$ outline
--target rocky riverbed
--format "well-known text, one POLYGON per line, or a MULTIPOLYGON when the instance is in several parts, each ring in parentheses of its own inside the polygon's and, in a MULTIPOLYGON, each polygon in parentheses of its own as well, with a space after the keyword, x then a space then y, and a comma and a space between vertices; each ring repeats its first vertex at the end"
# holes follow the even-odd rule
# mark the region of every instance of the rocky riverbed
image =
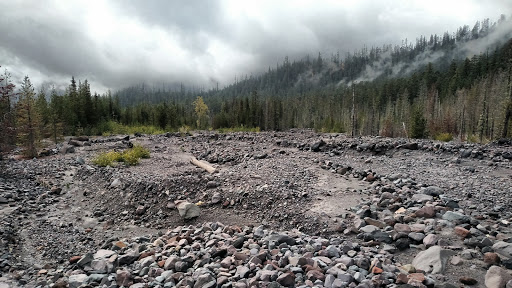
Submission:
POLYGON ((12 155, 0 163, 0 287, 336 287, 505 287, 512 278, 512 201, 512 149, 508 140, 485 145, 373 137, 351 138, 341 134, 320 134, 307 130, 293 130, 286 132, 230 133, 198 132, 191 136, 175 134, 88 138, 82 137, 49 148, 40 159, 18 160, 12 155), (125 150, 131 143, 139 143, 150 150, 151 158, 142 160, 138 166, 97 167, 90 162, 100 151, 125 150), (211 174, 190 163, 191 156, 209 163, 217 169, 211 174))

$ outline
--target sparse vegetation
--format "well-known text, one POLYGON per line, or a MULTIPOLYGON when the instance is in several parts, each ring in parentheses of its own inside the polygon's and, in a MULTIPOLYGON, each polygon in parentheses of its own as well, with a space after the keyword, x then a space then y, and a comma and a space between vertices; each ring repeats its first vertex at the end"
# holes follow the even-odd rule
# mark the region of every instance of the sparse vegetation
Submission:
POLYGON ((180 127, 179 130, 178 130, 182 138, 183 137, 189 135, 191 135, 191 127, 187 125, 184 125, 180 127))
POLYGON ((435 138, 435 140, 446 142, 452 141, 453 139, 453 135, 450 133, 442 133, 438 134, 435 138))
POLYGON ((98 127, 98 131, 93 134, 98 134, 99 131, 104 136, 116 135, 123 134, 131 134, 140 133, 152 135, 162 134, 166 132, 157 126, 149 125, 124 125, 114 121, 109 121, 102 124, 98 127))
POLYGON ((250 127, 246 127, 242 125, 243 126, 239 126, 230 128, 221 128, 217 129, 217 132, 220 133, 225 133, 242 132, 261 132, 260 127, 253 127, 255 128, 250 127))
POLYGON ((121 162, 129 166, 133 166, 139 164, 139 159, 144 158, 150 158, 150 153, 148 149, 136 143, 133 147, 122 152, 114 151, 104 152, 97 155, 92 161, 96 165, 101 167, 110 166, 112 167, 116 165, 121 162))

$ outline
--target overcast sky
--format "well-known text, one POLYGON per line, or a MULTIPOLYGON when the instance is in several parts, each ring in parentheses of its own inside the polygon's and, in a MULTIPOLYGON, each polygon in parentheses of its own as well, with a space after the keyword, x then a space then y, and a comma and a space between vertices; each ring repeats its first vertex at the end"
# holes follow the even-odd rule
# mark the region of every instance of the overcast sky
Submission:
POLYGON ((476 21, 486 18, 496 21, 501 14, 512 16, 512 0, 380 0, 245 1, 239 0, 227 1, 191 0, 100 1, 80 0, 44 1, 0 0, 1 9, 0 24, 0 65, 11 73, 17 83, 26 74, 38 88, 43 82, 67 86, 72 75, 77 79, 88 79, 93 91, 104 92, 142 83, 192 83, 210 88, 218 81, 221 87, 234 81, 235 75, 258 74, 275 65, 286 56, 296 60, 306 55, 316 56, 320 51, 324 57, 339 51, 341 56, 367 45, 398 44, 405 38, 414 41, 420 35, 441 34, 446 31, 454 32, 458 27, 468 23, 471 28, 476 21))

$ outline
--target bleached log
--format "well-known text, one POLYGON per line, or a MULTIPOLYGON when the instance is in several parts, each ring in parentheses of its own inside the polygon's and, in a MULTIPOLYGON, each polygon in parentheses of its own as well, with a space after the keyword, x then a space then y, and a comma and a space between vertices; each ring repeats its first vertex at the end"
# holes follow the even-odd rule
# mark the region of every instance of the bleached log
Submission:
POLYGON ((191 157, 190 162, 192 164, 205 170, 209 173, 213 173, 217 170, 214 167, 209 164, 202 161, 197 160, 195 157, 191 157))

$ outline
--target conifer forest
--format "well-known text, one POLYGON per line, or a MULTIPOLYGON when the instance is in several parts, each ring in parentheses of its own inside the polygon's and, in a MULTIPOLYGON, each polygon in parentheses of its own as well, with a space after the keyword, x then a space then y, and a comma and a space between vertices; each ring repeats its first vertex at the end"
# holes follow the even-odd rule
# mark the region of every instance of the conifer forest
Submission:
POLYGON ((130 131, 159 132, 196 129, 203 130, 244 129, 281 131, 293 128, 311 128, 321 132, 343 132, 355 137, 363 135, 378 135, 390 137, 427 138, 448 141, 453 139, 462 141, 485 142, 512 136, 512 37, 511 20, 502 15, 496 22, 487 19, 441 35, 419 36, 413 41, 403 40, 401 45, 383 45, 379 47, 364 47, 344 55, 337 53, 330 55, 305 55, 298 60, 285 57, 262 73, 251 75, 236 75, 232 83, 223 87, 188 86, 182 83, 173 84, 135 83, 130 87, 100 94, 91 91, 91 83, 86 79, 77 79, 70 75, 69 85, 64 91, 52 87, 34 87, 28 74, 20 85, 14 85, 8 70, 0 77, 0 118, 1 149, 7 149, 21 143, 31 143, 26 147, 27 155, 36 156, 36 143, 41 139, 47 138, 56 141, 66 135, 99 135, 113 133, 118 129, 132 127, 130 131))

